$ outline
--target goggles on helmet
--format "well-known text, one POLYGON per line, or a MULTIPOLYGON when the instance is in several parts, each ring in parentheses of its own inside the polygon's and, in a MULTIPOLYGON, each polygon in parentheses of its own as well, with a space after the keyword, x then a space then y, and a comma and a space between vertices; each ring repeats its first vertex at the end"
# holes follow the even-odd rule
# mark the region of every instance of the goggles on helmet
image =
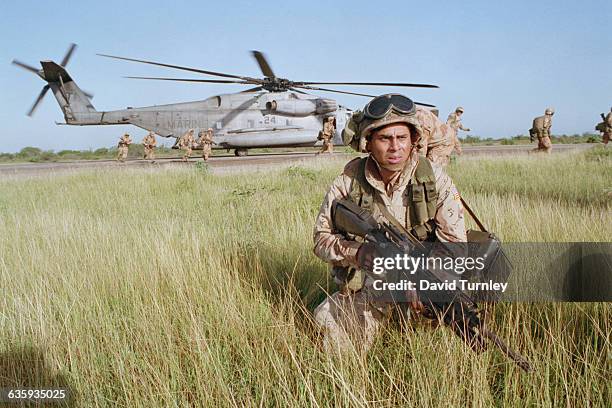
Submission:
POLYGON ((384 117, 393 110, 402 114, 413 114, 415 111, 415 106, 412 100, 400 94, 386 94, 377 97, 370 101, 364 108, 364 116, 370 119, 380 119, 384 117))

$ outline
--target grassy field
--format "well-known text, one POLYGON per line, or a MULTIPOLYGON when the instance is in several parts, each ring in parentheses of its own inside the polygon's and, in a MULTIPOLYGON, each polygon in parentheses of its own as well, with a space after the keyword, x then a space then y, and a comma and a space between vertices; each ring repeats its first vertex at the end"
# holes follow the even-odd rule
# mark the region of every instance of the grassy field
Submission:
MULTIPOLYGON (((496 308, 492 324, 502 337, 532 361, 536 371, 525 375, 495 349, 476 356, 447 330, 434 330, 418 323, 402 332, 391 323, 365 358, 350 353, 340 358, 323 355, 310 313, 332 287, 325 264, 312 255, 312 224, 327 186, 343 165, 338 161, 323 160, 266 173, 213 176, 203 166, 165 170, 127 169, 82 172, 66 175, 0 181, 0 278, 3 290, 0 307, 0 386, 61 385, 73 389, 75 406, 173 407, 192 406, 484 406, 605 407, 611 402, 612 307, 611 303, 541 304, 501 304, 496 308)), ((612 154, 601 149, 579 154, 493 159, 462 158, 448 168, 460 190, 486 223, 507 241, 610 241, 612 154)))

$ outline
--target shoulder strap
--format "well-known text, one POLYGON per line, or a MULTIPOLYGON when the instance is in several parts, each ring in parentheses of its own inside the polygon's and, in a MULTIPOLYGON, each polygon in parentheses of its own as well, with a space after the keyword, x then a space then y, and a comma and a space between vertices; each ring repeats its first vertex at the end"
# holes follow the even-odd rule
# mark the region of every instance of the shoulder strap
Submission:
POLYGON ((367 161, 367 157, 359 159, 358 167, 350 188, 349 197, 353 202, 363 208, 371 211, 373 206, 374 198, 374 189, 369 184, 366 179, 365 172, 367 161))
POLYGON ((419 156, 418 162, 413 178, 417 183, 435 182, 435 177, 432 166, 428 159, 424 156, 419 156))
POLYGON ((484 232, 488 232, 484 226, 476 215, 468 205, 465 200, 461 197, 460 196, 460 200, 462 204, 467 211, 474 220, 480 229, 480 230, 484 232))

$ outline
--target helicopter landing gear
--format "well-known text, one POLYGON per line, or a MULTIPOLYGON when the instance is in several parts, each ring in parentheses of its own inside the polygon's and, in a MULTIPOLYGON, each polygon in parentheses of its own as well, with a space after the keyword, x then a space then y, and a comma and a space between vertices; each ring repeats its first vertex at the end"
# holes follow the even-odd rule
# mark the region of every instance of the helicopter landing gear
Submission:
POLYGON ((234 154, 239 157, 247 156, 248 154, 248 150, 244 148, 238 148, 240 149, 235 149, 234 154))

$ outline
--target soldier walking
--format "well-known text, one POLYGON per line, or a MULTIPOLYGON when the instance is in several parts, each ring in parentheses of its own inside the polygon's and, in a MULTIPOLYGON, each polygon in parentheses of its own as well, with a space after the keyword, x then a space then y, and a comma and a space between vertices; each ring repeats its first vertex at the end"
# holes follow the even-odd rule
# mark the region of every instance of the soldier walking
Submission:
MULTIPOLYGON (((354 114, 343 132, 343 140, 356 151, 365 139, 367 157, 354 159, 346 165, 343 172, 334 180, 323 201, 314 226, 314 252, 318 257, 332 265, 334 278, 341 289, 324 300, 314 311, 315 320, 323 332, 325 350, 342 352, 353 346, 366 352, 392 311, 392 305, 374 302, 369 296, 367 288, 372 285, 372 278, 362 271, 370 270, 374 258, 378 256, 375 244, 360 242, 351 237, 339 234, 332 213, 332 204, 335 199, 348 199, 377 217, 386 212, 421 241, 432 240, 443 242, 467 242, 462 204, 457 189, 442 167, 418 154, 423 136, 439 127, 438 119, 429 111, 419 110, 409 98, 398 94, 387 94, 372 99, 362 111, 354 114), (421 191, 417 196, 409 191, 421 191)), ((423 309, 421 303, 415 300, 409 304, 415 310, 423 309)))
POLYGON ((207 161, 210 156, 212 152, 213 136, 213 128, 208 128, 205 132, 200 130, 199 135, 198 143, 202 149, 202 156, 204 161, 207 161))
POLYGON ((323 141, 323 145, 321 151, 318 152, 318 154, 325 153, 333 154, 333 136, 335 132, 334 117, 331 116, 326 118, 323 125, 323 129, 319 135, 319 139, 323 141))
POLYGON ((544 116, 536 117, 533 121, 532 128, 529 130, 532 143, 537 136, 538 142, 538 147, 532 150, 536 152, 545 152, 550 154, 552 149, 551 135, 550 131, 552 124, 552 117, 554 113, 554 108, 546 108, 544 116))
POLYGON ((154 152, 156 145, 156 139, 154 133, 151 131, 143 138, 142 143, 144 147, 144 159, 147 160, 154 160, 154 152))
POLYGON ((132 144, 132 141, 128 133, 126 133, 121 137, 120 138, 118 144, 118 153, 117 160, 123 162, 124 162, 128 155, 129 147, 130 144, 132 144))
POLYGON ((182 161, 187 162, 192 152, 194 141, 194 129, 190 129, 179 139, 178 146, 180 149, 184 151, 182 161))
POLYGON ((601 114, 602 119, 603 121, 596 126, 596 130, 599 130, 602 134, 602 141, 605 147, 607 147, 608 143, 612 137, 612 107, 611 110, 607 115, 601 114))
POLYGON ((456 134, 460 129, 466 132, 468 132, 472 129, 468 128, 464 128, 461 121, 461 117, 465 110, 461 107, 457 107, 455 111, 449 114, 448 118, 446 123, 453 129, 454 129, 456 134))

